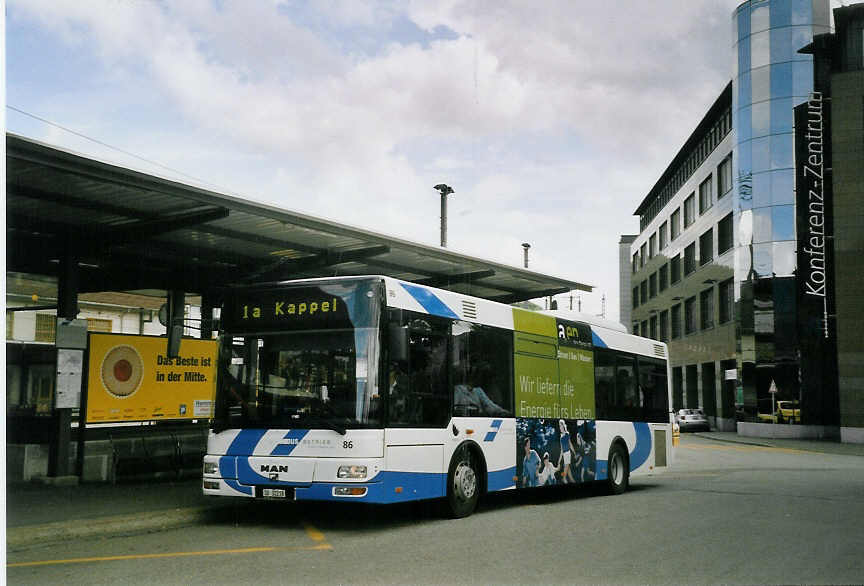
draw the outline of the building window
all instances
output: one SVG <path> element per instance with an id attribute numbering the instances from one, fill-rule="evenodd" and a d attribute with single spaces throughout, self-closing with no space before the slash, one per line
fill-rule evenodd
<path id="1" fill-rule="evenodd" d="M 675 255 L 670 261 L 670 283 L 675 284 L 681 280 L 681 262 L 680 255 Z"/>
<path id="2" fill-rule="evenodd" d="M 695 271 L 696 267 L 696 257 L 695 242 L 689 245 L 685 248 L 684 257 L 684 276 L 688 275 Z"/>
<path id="3" fill-rule="evenodd" d="M 668 243 L 667 237 L 668 233 L 668 223 L 664 222 L 660 227 L 658 231 L 659 241 L 658 243 L 659 247 L 658 251 L 661 251 L 665 249 Z"/>
<path id="4" fill-rule="evenodd" d="M 42 342 L 55 342 L 56 332 L 56 316 L 52 314 L 36 314 L 36 324 L 35 341 Z"/>
<path id="5" fill-rule="evenodd" d="M 640 303 L 644 305 L 644 304 L 648 302 L 648 296 L 647 281 L 642 281 L 640 284 L 640 288 L 641 298 Z"/>
<path id="6" fill-rule="evenodd" d="M 700 265 L 701 266 L 705 265 L 713 260 L 713 229 L 709 229 L 700 236 L 699 243 Z"/>
<path id="7" fill-rule="evenodd" d="M 649 332 L 650 336 L 649 337 L 655 340 L 659 339 L 658 338 L 658 329 L 657 316 L 655 315 L 650 318 Z"/>
<path id="8" fill-rule="evenodd" d="M 106 319 L 87 318 L 87 327 L 88 331 L 95 332 L 99 332 L 112 333 L 112 320 Z"/>
<path id="9" fill-rule="evenodd" d="M 632 306 L 635 310 L 639 305 L 639 288 L 638 286 L 633 288 L 632 301 Z"/>
<path id="10" fill-rule="evenodd" d="M 643 243 L 640 248 L 640 267 L 644 266 L 646 261 L 647 256 L 646 255 L 646 245 L 647 244 Z"/>
<path id="11" fill-rule="evenodd" d="M 649 259 L 653 258 L 657 252 L 657 234 L 655 233 L 650 236 L 649 241 Z"/>
<path id="12" fill-rule="evenodd" d="M 726 323 L 732 320 L 733 312 L 733 296 L 734 292 L 733 285 L 733 280 L 731 279 L 721 282 L 718 286 L 719 308 L 719 323 L 721 324 Z"/>
<path id="13" fill-rule="evenodd" d="M 682 334 L 681 325 L 681 303 L 671 306 L 671 335 L 672 339 L 676 339 L 680 338 Z"/>
<path id="14" fill-rule="evenodd" d="M 632 273 L 636 273 L 639 267 L 639 253 L 637 252 L 633 254 L 632 261 Z"/>
<path id="15" fill-rule="evenodd" d="M 714 324 L 714 291 L 712 286 L 712 288 L 705 290 L 700 293 L 700 316 L 701 320 L 700 324 L 702 330 L 713 328 Z"/>
<path id="16" fill-rule="evenodd" d="M 717 226 L 718 232 L 718 255 L 721 255 L 732 248 L 733 244 L 733 214 L 730 212 L 729 214 L 719 221 Z"/>
<path id="17" fill-rule="evenodd" d="M 645 320 L 641 322 L 641 336 L 644 337 L 649 337 L 648 334 L 649 334 L 648 327 L 648 322 L 649 321 Z"/>
<path id="18" fill-rule="evenodd" d="M 696 297 L 694 296 L 684 301 L 684 320 L 685 334 L 690 334 L 696 332 Z"/>
<path id="19" fill-rule="evenodd" d="M 659 315 L 659 337 L 660 341 L 665 342 L 669 341 L 669 310 L 662 310 Z"/>
<path id="20" fill-rule="evenodd" d="M 668 288 L 668 266 L 669 265 L 665 264 L 660 267 L 658 274 L 658 284 L 659 292 L 662 292 Z"/>
<path id="21" fill-rule="evenodd" d="M 704 213 L 713 206 L 712 181 L 712 176 L 709 175 L 699 186 L 699 211 L 700 215 Z"/>
<path id="22" fill-rule="evenodd" d="M 691 193 L 687 198 L 684 203 L 684 227 L 685 229 L 694 223 L 695 219 L 695 193 Z"/>
<path id="23" fill-rule="evenodd" d="M 655 272 L 649 276 L 649 290 L 650 298 L 654 298 L 657 294 L 657 273 Z"/>
<path id="24" fill-rule="evenodd" d="M 680 207 L 671 214 L 670 221 L 670 241 L 674 241 L 680 234 Z"/>
<path id="25" fill-rule="evenodd" d="M 718 192 L 717 196 L 718 200 L 731 190 L 732 186 L 732 155 L 730 154 L 719 164 L 717 171 L 717 178 Z"/>

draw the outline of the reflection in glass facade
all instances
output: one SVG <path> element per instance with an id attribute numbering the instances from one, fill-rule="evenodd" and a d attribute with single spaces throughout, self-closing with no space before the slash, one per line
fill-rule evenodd
<path id="1" fill-rule="evenodd" d="M 767 392 L 772 381 L 792 398 L 797 398 L 797 363 L 794 336 L 777 336 L 778 331 L 794 331 L 795 295 L 775 295 L 794 284 L 796 244 L 794 196 L 794 144 L 793 107 L 808 99 L 813 87 L 812 55 L 798 53 L 799 49 L 811 42 L 813 35 L 830 31 L 828 0 L 751 0 L 740 5 L 733 15 L 734 73 L 732 83 L 734 145 L 733 150 L 734 200 L 733 211 L 737 227 L 735 273 L 737 300 L 740 309 L 738 369 L 744 405 L 764 411 L 762 403 L 771 397 Z"/>
<path id="2" fill-rule="evenodd" d="M 733 80 L 733 125 L 735 132 L 733 171 L 736 181 L 736 211 L 754 209 L 753 242 L 738 242 L 742 248 L 758 243 L 794 240 L 794 214 L 768 208 L 791 205 L 794 200 L 794 160 L 793 107 L 808 98 L 812 88 L 812 55 L 798 53 L 798 49 L 809 43 L 813 35 L 829 31 L 827 0 L 754 0 L 740 5 L 733 17 L 735 60 L 737 66 Z M 763 272 L 774 264 L 763 257 L 758 268 L 742 263 L 742 271 L 735 275 L 740 282 L 747 281 L 754 269 L 757 277 L 771 277 L 773 272 Z"/>

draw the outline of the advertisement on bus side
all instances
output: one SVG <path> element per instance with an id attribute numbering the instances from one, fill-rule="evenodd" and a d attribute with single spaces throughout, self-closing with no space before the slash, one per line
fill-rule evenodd
<path id="1" fill-rule="evenodd" d="M 517 487 L 527 488 L 560 484 L 576 484 L 594 480 L 596 472 L 596 429 L 594 420 L 577 420 L 518 418 L 516 422 L 517 440 Z"/>

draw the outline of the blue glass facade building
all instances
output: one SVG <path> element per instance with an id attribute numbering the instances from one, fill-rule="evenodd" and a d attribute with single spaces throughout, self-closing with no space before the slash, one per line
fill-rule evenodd
<path id="1" fill-rule="evenodd" d="M 733 16 L 734 63 L 732 84 L 734 145 L 733 162 L 736 195 L 735 206 L 739 235 L 735 278 L 740 282 L 762 277 L 793 276 L 795 269 L 795 239 L 794 142 L 793 114 L 795 106 L 807 100 L 813 90 L 813 56 L 797 52 L 810 43 L 814 35 L 830 32 L 828 0 L 754 0 L 740 5 Z"/>
<path id="2" fill-rule="evenodd" d="M 803 389 L 799 365 L 803 359 L 799 342 L 795 169 L 795 107 L 810 100 L 814 82 L 813 55 L 798 52 L 820 34 L 832 32 L 829 0 L 750 0 L 739 5 L 732 15 L 732 79 L 635 212 L 640 218 L 640 234 L 629 244 L 630 264 L 621 285 L 622 297 L 632 300 L 622 311 L 622 321 L 636 333 L 668 342 L 670 348 L 674 408 L 701 407 L 717 429 L 735 429 L 736 419 L 756 418 L 757 413 L 771 413 L 771 383 L 778 389 L 776 399 L 799 400 L 808 410 L 803 421 L 818 426 L 833 426 L 837 415 L 818 401 L 808 401 L 806 393 L 822 393 L 821 389 Z"/>
<path id="3" fill-rule="evenodd" d="M 799 365 L 803 358 L 798 338 L 797 269 L 794 108 L 810 99 L 814 81 L 813 55 L 798 52 L 818 35 L 830 32 L 830 13 L 828 0 L 752 0 L 739 5 L 733 16 L 733 77 L 732 82 L 734 203 L 736 238 L 735 265 L 735 290 L 738 309 L 738 373 L 743 404 L 762 413 L 771 412 L 771 385 L 778 389 L 779 398 L 800 400 L 810 422 L 822 424 L 834 423 L 818 402 L 804 396 Z"/>

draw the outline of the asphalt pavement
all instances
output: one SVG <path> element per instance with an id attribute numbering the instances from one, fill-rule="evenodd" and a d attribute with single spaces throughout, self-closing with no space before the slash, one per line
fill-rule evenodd
<path id="1" fill-rule="evenodd" d="M 6 486 L 7 547 L 9 551 L 54 543 L 65 540 L 145 533 L 197 524 L 216 511 L 236 505 L 235 499 L 206 497 L 202 493 L 200 479 L 178 481 L 160 480 L 136 483 L 108 484 L 82 484 L 71 486 L 55 486 L 39 484 L 11 484 Z M 815 440 L 800 440 L 757 438 L 746 438 L 730 432 L 706 432 L 693 435 L 719 442 L 729 442 L 805 451 L 858 456 L 864 457 L 864 445 Z"/>
<path id="2" fill-rule="evenodd" d="M 148 482 L 109 484 L 81 484 L 70 486 L 56 486 L 32 483 L 6 485 L 7 549 L 12 550 L 70 539 L 151 532 L 198 523 L 211 510 L 230 506 L 231 499 L 204 498 L 200 479 L 177 481 L 155 480 Z"/>

